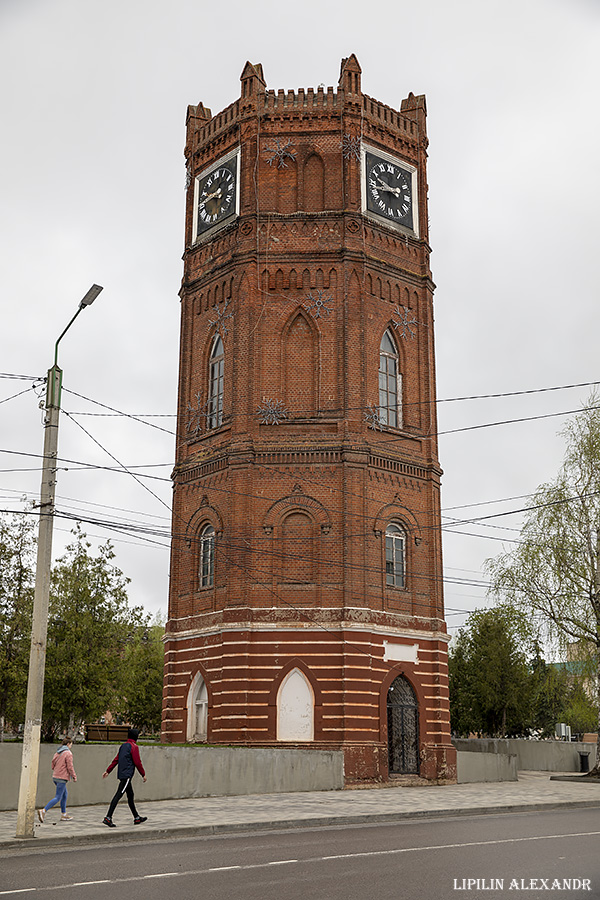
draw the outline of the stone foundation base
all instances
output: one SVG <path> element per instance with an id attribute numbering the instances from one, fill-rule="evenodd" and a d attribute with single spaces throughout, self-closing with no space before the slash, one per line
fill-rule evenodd
<path id="1" fill-rule="evenodd" d="M 421 758 L 420 775 L 428 780 L 452 783 L 456 783 L 457 779 L 457 772 L 456 751 L 451 743 L 438 745 L 427 745 L 421 748 Z"/>

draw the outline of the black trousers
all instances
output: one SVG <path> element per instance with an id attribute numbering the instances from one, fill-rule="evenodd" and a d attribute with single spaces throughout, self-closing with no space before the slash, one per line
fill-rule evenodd
<path id="1" fill-rule="evenodd" d="M 107 814 L 107 818 L 111 818 L 117 805 L 124 793 L 127 795 L 128 805 L 135 819 L 139 816 L 135 806 L 134 794 L 131 777 L 119 780 L 119 785 L 115 794 L 111 801 Z"/>

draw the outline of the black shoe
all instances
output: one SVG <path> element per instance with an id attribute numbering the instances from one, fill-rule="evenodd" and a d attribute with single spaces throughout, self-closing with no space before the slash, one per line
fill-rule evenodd
<path id="1" fill-rule="evenodd" d="M 134 825 L 138 825 L 143 823 L 143 822 L 147 821 L 147 817 L 137 816 L 134 820 Z"/>
<path id="2" fill-rule="evenodd" d="M 112 819 L 107 816 L 103 819 L 103 823 L 107 826 L 112 828 L 117 827 L 113 822 Z"/>

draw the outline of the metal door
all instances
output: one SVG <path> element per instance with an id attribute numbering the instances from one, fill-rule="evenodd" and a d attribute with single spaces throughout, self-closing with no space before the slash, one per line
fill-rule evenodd
<path id="1" fill-rule="evenodd" d="M 404 676 L 398 676 L 390 687 L 387 700 L 389 773 L 398 774 L 419 774 L 419 746 L 418 703 L 413 689 Z"/>

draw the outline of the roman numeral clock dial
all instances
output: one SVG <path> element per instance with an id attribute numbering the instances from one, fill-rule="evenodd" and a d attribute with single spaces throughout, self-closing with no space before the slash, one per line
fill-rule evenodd
<path id="1" fill-rule="evenodd" d="M 205 233 L 231 220 L 239 212 L 239 152 L 237 151 L 221 160 L 216 164 L 205 170 L 196 178 L 195 187 L 195 203 L 194 240 L 203 237 Z"/>
<path id="2" fill-rule="evenodd" d="M 382 153 L 364 147 L 363 152 L 363 211 L 367 214 L 383 220 L 388 224 L 409 232 L 416 236 L 418 232 L 417 221 L 418 221 L 416 199 L 416 169 L 409 164 Z"/>

